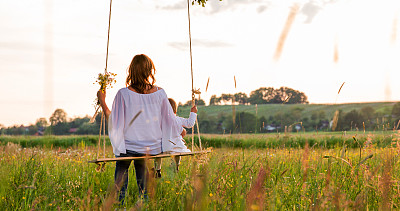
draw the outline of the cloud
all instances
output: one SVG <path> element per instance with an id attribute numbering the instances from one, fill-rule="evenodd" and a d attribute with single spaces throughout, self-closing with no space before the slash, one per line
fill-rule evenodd
<path id="1" fill-rule="evenodd" d="M 328 5 L 336 3 L 339 0 L 328 0 L 322 1 L 310 0 L 310 1 L 304 4 L 300 12 L 306 17 L 306 21 L 305 19 L 304 23 L 311 23 L 317 14 Z"/>
<path id="2" fill-rule="evenodd" d="M 157 9 L 170 10 L 177 10 L 186 9 L 187 7 L 187 2 L 185 1 L 181 1 L 172 5 L 170 5 L 159 7 L 158 6 L 156 7 Z"/>
<path id="3" fill-rule="evenodd" d="M 311 23 L 316 15 L 317 15 L 322 8 L 321 6 L 317 4 L 313 1 L 312 1 L 305 3 L 301 10 L 301 13 L 305 15 L 307 19 L 303 22 L 306 23 Z"/>
<path id="4" fill-rule="evenodd" d="M 268 5 L 260 5 L 262 6 L 258 6 L 257 11 L 257 13 L 261 13 L 265 11 L 268 7 Z"/>
<path id="5" fill-rule="evenodd" d="M 234 46 L 232 44 L 221 41 L 213 41 L 203 40 L 199 40 L 195 39 L 197 40 L 192 40 L 192 46 L 195 47 L 215 48 L 223 48 L 230 47 Z M 173 48 L 180 50 L 186 50 L 189 48 L 189 44 L 186 42 L 171 42 L 167 44 Z"/>

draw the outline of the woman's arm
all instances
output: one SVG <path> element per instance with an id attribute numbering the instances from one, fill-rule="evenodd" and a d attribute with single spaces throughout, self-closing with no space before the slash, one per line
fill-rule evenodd
<path id="1" fill-rule="evenodd" d="M 126 149 L 124 135 L 125 135 L 124 131 L 125 127 L 125 104 L 123 96 L 120 89 L 117 93 L 114 99 L 111 112 L 105 102 L 105 93 L 98 92 L 98 98 L 108 121 L 108 134 L 111 143 L 113 147 L 113 151 L 115 155 L 119 155 L 122 153 L 126 153 Z"/>
<path id="2" fill-rule="evenodd" d="M 105 115 L 107 120 L 108 120 L 109 116 L 111 112 L 108 107 L 105 101 L 106 93 L 104 90 L 104 94 L 100 89 L 97 93 L 97 96 L 103 111 Z"/>

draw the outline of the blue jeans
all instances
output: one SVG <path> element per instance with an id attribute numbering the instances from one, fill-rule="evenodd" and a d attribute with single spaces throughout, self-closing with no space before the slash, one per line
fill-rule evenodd
<path id="1" fill-rule="evenodd" d="M 117 190 L 119 190 L 119 200 L 121 204 L 124 204 L 125 195 L 128 185 L 128 170 L 131 163 L 131 160 L 127 161 L 116 161 L 115 176 L 115 185 L 117 186 Z M 146 177 L 146 169 L 145 162 L 144 158 L 139 160 L 134 160 L 134 165 L 136 176 L 137 183 L 139 191 L 139 196 L 142 197 L 147 198 Z M 118 157 L 139 157 L 144 156 L 146 155 L 133 151 L 127 150 L 125 155 L 121 153 L 120 156 L 116 156 Z"/>

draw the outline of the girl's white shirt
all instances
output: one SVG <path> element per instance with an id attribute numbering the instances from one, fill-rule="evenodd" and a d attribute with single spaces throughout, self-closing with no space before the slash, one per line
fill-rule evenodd
<path id="1" fill-rule="evenodd" d="M 165 143 L 163 141 L 163 146 L 164 152 L 169 153 L 173 153 L 190 152 L 190 151 L 185 144 L 181 135 L 178 136 L 180 137 L 173 138 L 169 141 Z M 181 126 L 181 130 L 183 130 L 183 127 L 190 128 L 194 126 L 196 121 L 197 114 L 193 112 L 192 111 L 187 119 L 182 117 L 176 116 L 176 121 L 179 126 Z"/>
<path id="2" fill-rule="evenodd" d="M 147 94 L 140 94 L 130 90 L 127 88 L 122 88 L 117 93 L 114 99 L 111 112 L 108 123 L 108 131 L 114 154 L 118 156 L 122 153 L 126 153 L 126 149 L 140 153 L 153 155 L 161 153 L 163 149 L 162 143 L 168 142 L 179 137 L 183 129 L 177 122 L 165 91 L 161 89 L 153 93 Z M 142 111 L 132 124 L 129 124 L 136 114 L 141 111 Z"/>

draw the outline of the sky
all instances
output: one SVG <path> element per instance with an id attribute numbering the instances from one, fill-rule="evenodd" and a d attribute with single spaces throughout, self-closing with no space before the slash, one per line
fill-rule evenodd
<path id="1" fill-rule="evenodd" d="M 312 104 L 393 101 L 400 101 L 400 83 L 396 83 L 400 75 L 400 63 L 399 24 L 400 1 L 394 0 L 209 0 L 204 8 L 198 5 L 190 5 L 194 80 L 194 86 L 202 91 L 201 96 L 207 103 L 211 95 L 241 92 L 248 94 L 259 87 L 275 87 L 287 86 L 305 93 Z M 109 0 L 64 1 L 58 0 L 24 0 L 12 1 L 0 0 L 0 71 L 2 79 L 0 85 L 0 124 L 5 126 L 33 124 L 40 117 L 49 118 L 56 108 L 62 108 L 70 118 L 93 115 L 95 97 L 98 86 L 94 84 L 98 73 L 103 73 L 105 68 L 109 5 Z M 114 0 L 112 7 L 108 66 L 108 71 L 117 74 L 117 83 L 108 91 L 106 100 L 110 106 L 117 91 L 125 86 L 126 69 L 134 55 L 144 53 L 152 59 L 156 67 L 156 85 L 165 89 L 169 97 L 183 103 L 191 99 L 191 81 L 187 7 L 186 0 Z M 288 17 L 296 4 L 298 10 L 284 41 L 279 59 L 273 59 Z M 208 77 L 210 80 L 207 92 L 205 90 Z M 338 91 L 343 82 L 345 83 L 339 95 Z M 238 84 L 235 89 L 234 75 Z"/>

